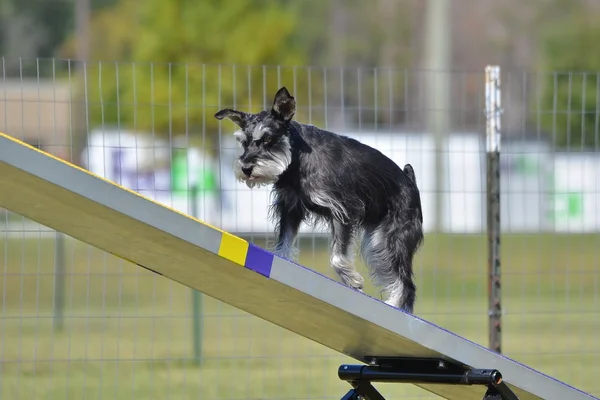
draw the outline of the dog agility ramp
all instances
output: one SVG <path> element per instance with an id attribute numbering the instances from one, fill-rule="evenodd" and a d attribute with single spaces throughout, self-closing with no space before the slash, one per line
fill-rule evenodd
<path id="1" fill-rule="evenodd" d="M 327 277 L 276 256 L 239 238 L 173 210 L 0 133 L 0 206 L 174 280 L 360 361 L 367 362 L 369 356 L 437 358 L 472 368 L 498 369 L 505 382 L 521 400 L 546 399 L 566 400 L 593 399 L 591 396 L 421 319 L 395 309 L 376 299 L 350 289 Z M 444 398 L 456 400 L 481 399 L 486 386 L 421 383 L 416 382 L 419 386 Z"/>

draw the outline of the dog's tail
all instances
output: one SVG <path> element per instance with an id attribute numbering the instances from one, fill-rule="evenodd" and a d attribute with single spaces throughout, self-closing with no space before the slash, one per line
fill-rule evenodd
<path id="1" fill-rule="evenodd" d="M 416 178 L 413 167 L 412 168 L 411 164 L 406 164 L 404 167 L 403 171 L 416 185 Z"/>
<path id="2" fill-rule="evenodd" d="M 416 188 L 417 186 L 416 192 L 417 190 L 416 206 L 418 211 L 420 223 L 421 222 L 422 224 L 423 220 L 422 211 L 421 207 L 420 194 L 417 185 L 416 177 L 414 171 L 414 170 L 411 164 L 406 164 L 404 167 L 403 171 L 413 182 L 415 186 Z"/>

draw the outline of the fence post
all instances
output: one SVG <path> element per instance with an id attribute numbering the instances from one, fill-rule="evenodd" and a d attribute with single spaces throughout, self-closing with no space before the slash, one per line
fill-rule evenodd
<path id="1" fill-rule="evenodd" d="M 202 364 L 203 342 L 202 321 L 202 294 L 198 290 L 192 289 L 192 293 L 193 325 L 194 356 L 194 363 L 200 367 Z M 197 185 L 195 184 L 190 187 L 191 195 L 191 212 L 194 217 L 198 218 L 198 194 Z"/>
<path id="2" fill-rule="evenodd" d="M 59 332 L 63 330 L 64 326 L 64 291 L 65 269 L 65 245 L 64 234 L 60 232 L 55 232 L 55 246 L 54 269 L 54 283 L 53 326 L 54 332 Z"/>
<path id="3" fill-rule="evenodd" d="M 187 138 L 184 143 L 178 144 L 171 148 L 172 154 L 171 176 L 172 182 L 172 196 L 182 196 L 186 199 L 188 206 L 189 214 L 196 218 L 199 218 L 198 205 L 198 191 L 200 187 L 204 187 L 204 183 L 199 182 L 200 177 L 195 177 L 192 173 L 192 168 L 198 168 L 190 166 L 190 150 Z M 192 336 L 194 357 L 193 364 L 200 366 L 202 363 L 203 342 L 202 321 L 202 293 L 194 289 L 190 289 L 192 292 Z"/>
<path id="4" fill-rule="evenodd" d="M 486 135 L 487 165 L 487 227 L 488 249 L 488 288 L 489 348 L 497 353 L 502 353 L 501 340 L 501 274 L 500 251 L 500 138 L 501 126 L 500 122 L 501 106 L 500 75 L 500 66 L 487 66 L 485 70 L 486 74 Z"/>

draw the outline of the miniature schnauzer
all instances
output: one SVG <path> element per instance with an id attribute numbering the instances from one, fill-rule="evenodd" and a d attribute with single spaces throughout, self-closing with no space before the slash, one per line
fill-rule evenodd
<path id="1" fill-rule="evenodd" d="M 362 292 L 364 279 L 354 268 L 350 255 L 350 244 L 358 234 L 362 234 L 360 252 L 368 267 L 371 279 L 387 293 L 386 303 L 412 314 L 416 295 L 412 265 L 413 257 L 423 241 L 422 215 L 420 195 L 412 165 L 408 164 L 402 169 L 379 151 L 353 139 L 293 120 L 296 110 L 296 101 L 284 86 L 275 95 L 272 108 L 255 114 L 225 108 L 214 115 L 218 119 L 228 118 L 241 129 L 233 134 L 244 150 L 235 163 L 234 167 L 236 178 L 251 188 L 259 186 L 273 184 L 274 201 L 269 212 L 276 218 L 277 240 L 274 253 L 286 259 L 293 256 L 293 243 L 302 222 L 325 222 L 330 227 L 332 236 L 330 264 L 344 284 Z"/>

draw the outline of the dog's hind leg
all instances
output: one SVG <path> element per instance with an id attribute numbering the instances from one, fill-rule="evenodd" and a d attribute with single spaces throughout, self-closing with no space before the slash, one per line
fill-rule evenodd
<path id="1" fill-rule="evenodd" d="M 330 259 L 331 266 L 340 278 L 343 284 L 358 290 L 362 291 L 364 286 L 364 279 L 355 269 L 352 262 L 349 257 L 349 250 L 352 239 L 352 227 L 337 220 L 332 221 L 332 251 Z"/>
<path id="2" fill-rule="evenodd" d="M 371 275 L 375 284 L 382 286 L 387 295 L 386 303 L 412 313 L 416 297 L 416 287 L 413 280 L 412 259 L 423 238 L 422 230 L 420 221 L 416 219 L 402 223 L 400 219 L 389 216 L 373 229 L 366 229 L 361 248 L 362 255 L 370 270 Z"/>

